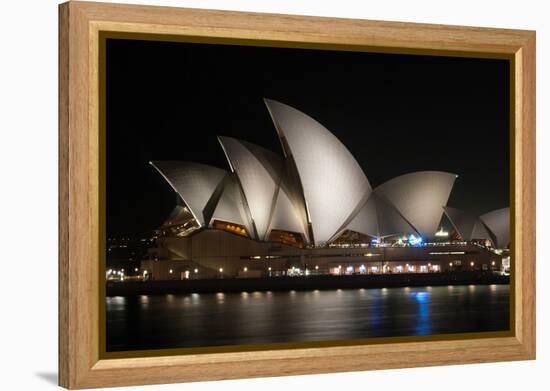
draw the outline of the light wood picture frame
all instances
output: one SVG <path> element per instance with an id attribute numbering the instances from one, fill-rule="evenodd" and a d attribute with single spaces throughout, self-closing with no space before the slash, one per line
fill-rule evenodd
<path id="1" fill-rule="evenodd" d="M 535 31 L 516 30 L 251 13 L 69 1 L 59 6 L 59 385 L 70 389 L 274 376 L 535 359 Z M 105 342 L 101 301 L 105 298 L 101 254 L 104 249 L 104 186 L 102 176 L 105 163 L 101 133 L 104 119 L 100 74 L 101 38 L 106 33 L 146 36 L 150 39 L 203 42 L 234 42 L 281 47 L 302 47 L 389 53 L 438 55 L 509 59 L 511 66 L 511 220 L 511 244 L 512 279 L 510 284 L 512 331 L 505 335 L 479 335 L 474 338 L 433 338 L 429 340 L 383 339 L 366 344 L 341 344 L 337 346 L 296 346 L 286 349 L 257 349 L 253 351 L 218 350 L 181 355 L 160 355 L 124 357 L 105 357 L 101 347 Z"/>

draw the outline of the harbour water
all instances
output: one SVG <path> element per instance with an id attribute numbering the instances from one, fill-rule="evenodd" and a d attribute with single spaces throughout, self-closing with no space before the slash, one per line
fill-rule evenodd
<path id="1" fill-rule="evenodd" d="M 509 285 L 450 285 L 448 286 L 363 289 L 347 289 L 274 292 L 208 293 L 120 296 L 106 297 L 107 351 L 127 351 L 132 350 L 258 344 L 286 342 L 325 341 L 400 336 L 418 336 L 440 334 L 509 330 Z"/>

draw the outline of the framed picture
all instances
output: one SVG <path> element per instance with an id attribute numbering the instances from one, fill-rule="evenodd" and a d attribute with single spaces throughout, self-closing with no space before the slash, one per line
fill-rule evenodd
<path id="1" fill-rule="evenodd" d="M 84 388 L 533 359 L 535 355 L 535 32 L 528 31 L 80 2 L 60 4 L 59 309 L 60 320 L 59 379 L 64 388 Z"/>

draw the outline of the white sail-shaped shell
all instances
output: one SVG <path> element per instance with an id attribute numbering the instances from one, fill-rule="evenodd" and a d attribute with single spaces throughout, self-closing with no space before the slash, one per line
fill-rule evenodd
<path id="1" fill-rule="evenodd" d="M 455 229 L 459 234 L 463 240 L 470 241 L 474 239 L 487 239 L 495 242 L 496 239 L 492 233 L 487 228 L 480 218 L 473 214 L 456 208 L 448 207 L 444 207 L 444 212 Z"/>
<path id="2" fill-rule="evenodd" d="M 399 213 L 394 207 L 388 204 L 379 197 L 376 193 L 372 193 L 368 200 L 353 219 L 347 226 L 346 229 L 369 235 L 375 237 L 380 238 L 397 235 L 411 234 L 416 232 Z"/>
<path id="3" fill-rule="evenodd" d="M 241 186 L 253 221 L 253 225 L 257 233 L 257 237 L 261 240 L 267 239 L 269 225 L 280 182 L 282 163 L 281 157 L 270 151 L 262 147 L 230 137 L 222 137 L 218 137 L 226 156 L 233 171 L 236 175 Z"/>
<path id="4" fill-rule="evenodd" d="M 480 218 L 496 237 L 496 244 L 497 248 L 507 248 L 510 243 L 510 208 L 502 208 L 482 215 Z"/>
<path id="5" fill-rule="evenodd" d="M 455 174 L 437 171 L 421 171 L 407 174 L 394 178 L 377 187 L 374 191 L 377 195 L 396 208 L 404 219 L 422 236 L 429 239 L 433 238 L 441 221 L 443 211 L 442 207 L 446 205 L 456 178 Z"/>
<path id="6" fill-rule="evenodd" d="M 209 222 L 210 218 L 208 211 L 205 214 L 205 209 L 210 200 L 217 191 L 221 191 L 221 183 L 227 174 L 227 171 L 211 166 L 197 163 L 178 161 L 156 161 L 151 163 L 166 180 L 182 199 L 189 209 L 201 227 L 205 226 Z"/>
<path id="7" fill-rule="evenodd" d="M 231 175 L 226 178 L 221 195 L 218 200 L 211 218 L 211 221 L 216 220 L 232 223 L 245 227 L 249 236 L 255 238 L 248 210 L 241 189 L 234 176 Z"/>
<path id="8" fill-rule="evenodd" d="M 284 148 L 286 157 L 293 160 L 301 183 L 315 245 L 325 245 L 329 239 L 334 236 L 371 192 L 371 187 L 362 169 L 349 151 L 334 135 L 318 122 L 305 114 L 287 105 L 271 100 L 265 99 L 266 103 Z"/>

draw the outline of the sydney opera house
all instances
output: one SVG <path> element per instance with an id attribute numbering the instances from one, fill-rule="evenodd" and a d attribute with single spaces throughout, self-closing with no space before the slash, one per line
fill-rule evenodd
<path id="1" fill-rule="evenodd" d="M 508 246 L 510 241 L 509 208 L 500 209 L 478 216 L 446 205 L 458 175 L 437 171 L 412 172 L 392 179 L 373 189 L 363 170 L 347 148 L 325 127 L 307 115 L 283 103 L 265 99 L 266 105 L 281 143 L 281 154 L 276 153 L 255 144 L 229 137 L 217 137 L 227 160 L 227 169 L 186 161 L 156 161 L 150 162 L 176 193 L 178 201 L 172 213 L 157 233 L 158 248 L 152 249 L 149 258 L 142 261 L 142 269 L 155 279 L 211 278 L 322 274 L 349 274 L 433 272 L 453 270 L 484 270 L 505 271 L 509 266 Z M 452 228 L 444 230 L 441 225 L 444 217 Z"/>

